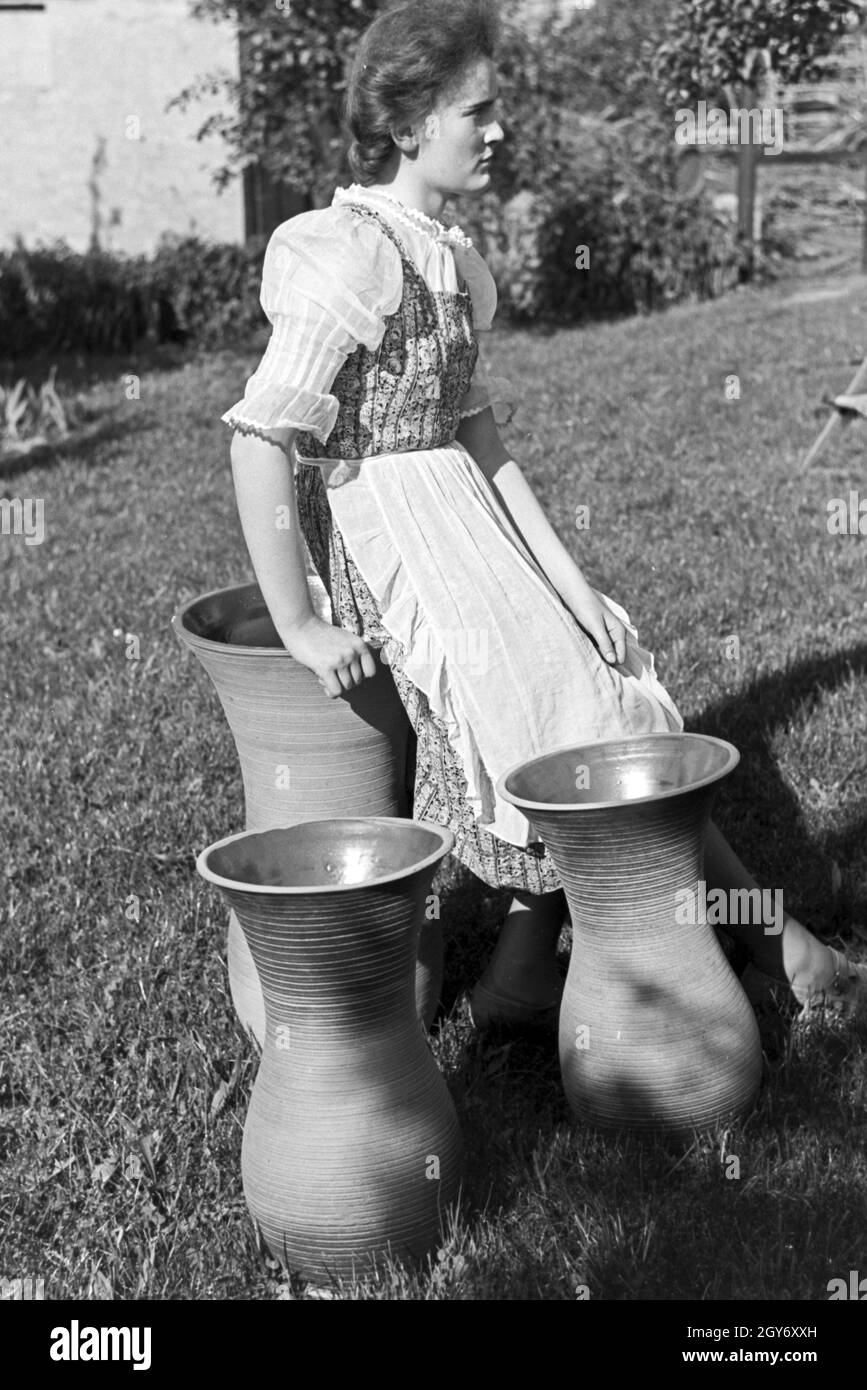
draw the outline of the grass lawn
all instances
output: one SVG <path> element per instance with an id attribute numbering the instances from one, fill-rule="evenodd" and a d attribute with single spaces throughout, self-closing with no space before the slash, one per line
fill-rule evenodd
<path id="1" fill-rule="evenodd" d="M 51 1297 L 291 1300 L 319 1295 L 260 1256 L 239 1181 L 241 1136 L 256 1058 L 227 1001 L 224 903 L 193 871 L 196 851 L 242 825 L 242 792 L 234 748 L 212 687 L 169 630 L 171 611 L 198 592 L 251 577 L 232 498 L 223 410 L 240 395 L 256 348 L 162 366 L 128 364 L 141 378 L 140 400 L 127 400 L 119 363 L 88 394 L 107 422 L 104 437 L 0 482 L 6 496 L 45 499 L 45 541 L 0 536 L 3 733 L 0 755 L 4 840 L 0 1025 L 0 1273 L 44 1275 Z M 592 582 L 627 606 L 690 727 L 731 739 L 743 760 L 717 801 L 716 817 L 757 875 L 821 933 L 865 952 L 849 924 L 867 921 L 867 536 L 828 534 L 828 501 L 862 485 L 867 425 L 852 425 L 807 477 L 797 463 L 825 417 L 822 396 L 843 391 L 864 348 L 865 288 L 850 297 L 791 304 L 780 286 L 649 318 L 550 333 L 498 329 L 487 358 L 520 385 L 521 405 L 505 436 Z M 863 1026 L 790 1029 L 786 1006 L 765 1025 L 766 1076 L 758 1108 L 742 1125 L 698 1135 L 690 1148 L 592 1135 L 572 1119 L 560 1089 L 555 1037 L 474 1036 L 461 995 L 482 969 L 506 901 L 450 862 L 439 877 L 447 942 L 446 1012 L 432 1042 L 458 1107 L 469 1158 L 460 1222 L 426 1270 L 390 1268 L 332 1295 L 371 1300 L 575 1299 L 582 1285 L 593 1299 L 827 1299 L 827 1281 L 867 1267 L 867 1032 Z M 740 399 L 726 400 L 726 377 L 739 377 Z M 580 505 L 590 505 L 589 529 L 573 524 Z"/>

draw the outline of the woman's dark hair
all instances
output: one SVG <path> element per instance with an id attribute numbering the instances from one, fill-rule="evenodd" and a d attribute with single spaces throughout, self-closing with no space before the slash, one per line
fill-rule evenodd
<path id="1" fill-rule="evenodd" d="M 349 77 L 344 108 L 345 122 L 352 140 L 347 154 L 354 175 L 361 184 L 374 182 L 396 149 L 389 130 L 395 126 L 416 121 L 430 112 L 439 98 L 456 86 L 468 65 L 481 58 L 494 58 L 499 26 L 495 0 L 410 0 L 380 14 L 361 36 Z"/>

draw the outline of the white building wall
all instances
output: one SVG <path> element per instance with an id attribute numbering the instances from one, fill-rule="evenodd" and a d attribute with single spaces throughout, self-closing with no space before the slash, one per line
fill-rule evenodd
<path id="1" fill-rule="evenodd" d="M 104 167 L 96 176 L 101 193 L 102 245 L 132 253 L 151 251 L 162 232 L 193 233 L 223 242 L 243 239 L 243 203 L 240 179 L 218 195 L 211 173 L 222 162 L 224 147 L 218 137 L 198 144 L 194 133 L 218 102 L 197 100 L 186 112 L 165 110 L 168 102 L 197 77 L 220 68 L 237 73 L 237 47 L 233 29 L 191 19 L 186 0 L 46 0 L 44 12 L 6 9 L 0 0 L 0 245 L 8 246 L 17 233 L 29 245 L 61 238 L 78 250 L 87 249 L 91 234 L 94 202 L 88 188 L 99 140 L 105 139 Z"/>

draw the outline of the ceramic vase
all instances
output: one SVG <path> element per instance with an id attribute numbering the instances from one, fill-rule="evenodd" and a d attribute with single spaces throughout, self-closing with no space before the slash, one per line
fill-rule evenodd
<path id="1" fill-rule="evenodd" d="M 314 674 L 292 658 L 282 645 L 257 585 L 249 584 L 220 590 L 196 598 L 173 616 L 173 628 L 180 641 L 196 655 L 214 684 L 235 741 L 244 787 L 246 829 L 264 830 L 316 818 L 363 815 L 409 816 L 412 796 L 407 787 L 407 760 L 411 728 L 390 672 L 376 653 L 377 675 L 333 701 L 325 696 Z M 228 969 L 232 999 L 241 1022 L 262 1044 L 265 1015 L 261 989 L 249 951 L 234 915 L 229 914 Z M 435 1014 L 442 984 L 443 956 L 441 928 L 434 904 L 421 930 L 416 983 L 419 1015 L 427 1026 Z"/>
<path id="2" fill-rule="evenodd" d="M 288 828 L 230 836 L 202 852 L 196 866 L 203 877 L 220 889 L 238 917 L 263 987 L 266 1021 L 263 1052 L 244 1129 L 241 1171 L 249 1209 L 269 1249 L 284 1265 L 315 1279 L 353 1275 L 381 1253 L 418 1258 L 435 1248 L 460 1186 L 462 1143 L 454 1106 L 419 1025 L 415 1009 L 414 970 L 424 905 L 435 868 L 454 843 L 451 832 L 428 822 L 375 817 L 302 823 Z"/>
<path id="3" fill-rule="evenodd" d="M 559 1022 L 560 1064 L 566 1096 L 575 1113 L 600 1128 L 658 1132 L 683 1137 L 703 1126 L 742 1115 L 753 1105 L 761 1079 L 761 1047 L 754 1013 L 705 916 L 703 848 L 714 792 L 740 759 L 732 745 L 700 734 L 650 734 L 556 750 L 512 768 L 499 782 L 500 793 L 534 823 L 562 879 L 572 915 L 573 945 Z"/>

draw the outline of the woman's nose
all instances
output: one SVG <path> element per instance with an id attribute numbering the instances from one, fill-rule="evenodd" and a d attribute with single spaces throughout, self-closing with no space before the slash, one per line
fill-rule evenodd
<path id="1" fill-rule="evenodd" d="M 486 143 L 496 143 L 504 139 L 504 133 L 499 123 L 495 121 L 485 130 L 485 139 Z"/>

